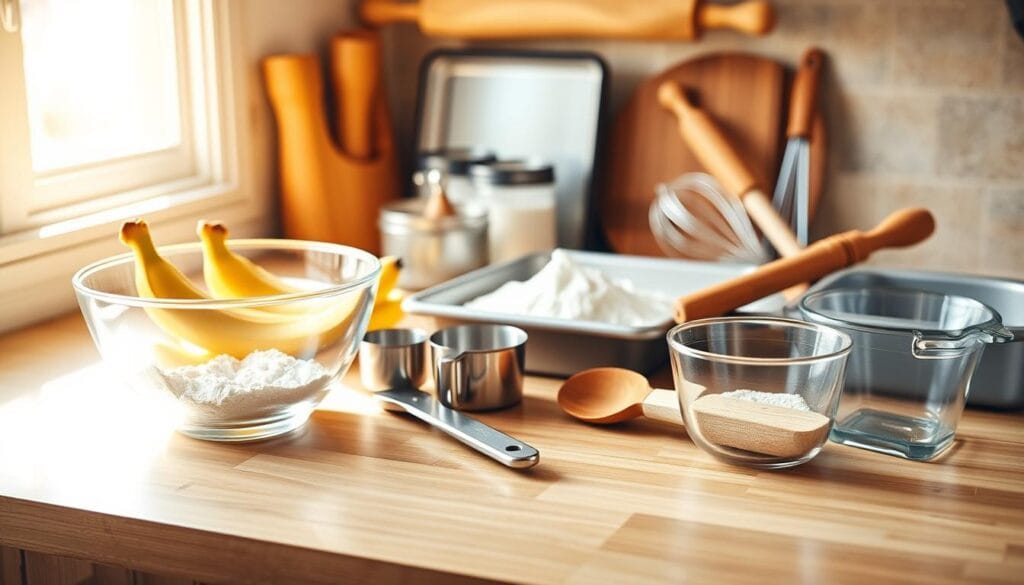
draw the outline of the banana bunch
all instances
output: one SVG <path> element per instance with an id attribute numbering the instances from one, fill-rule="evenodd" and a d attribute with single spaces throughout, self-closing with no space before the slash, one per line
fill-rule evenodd
<path id="1" fill-rule="evenodd" d="M 181 362 L 195 362 L 220 354 L 242 358 L 254 350 L 274 348 L 297 357 L 307 357 L 336 341 L 349 330 L 353 320 L 360 315 L 369 297 L 366 291 L 346 293 L 342 298 L 325 299 L 318 303 L 305 302 L 259 308 L 197 309 L 146 307 L 146 312 L 156 324 L 180 343 L 180 347 L 164 344 L 159 350 Z M 201 222 L 198 231 L 203 241 L 204 279 L 215 298 L 240 298 L 245 296 L 283 294 L 301 292 L 248 260 L 229 251 L 224 242 L 228 231 L 221 225 Z M 187 277 L 158 253 L 144 220 L 128 221 L 121 227 L 120 240 L 133 251 L 135 258 L 135 283 L 139 296 L 158 299 L 203 300 L 211 298 L 191 283 Z"/>

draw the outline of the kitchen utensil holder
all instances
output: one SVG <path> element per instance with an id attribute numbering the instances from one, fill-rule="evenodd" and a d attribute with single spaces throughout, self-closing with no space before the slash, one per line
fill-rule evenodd
<path id="1" fill-rule="evenodd" d="M 378 253 L 381 245 L 376 219 L 381 206 L 399 195 L 399 186 L 390 118 L 382 91 L 375 91 L 372 135 L 375 143 L 373 157 L 361 159 L 347 155 L 334 143 L 328 130 L 324 112 L 323 87 L 318 58 L 313 55 L 278 55 L 264 58 L 262 65 L 267 93 L 277 121 L 284 233 L 287 237 L 308 240 L 337 242 Z M 356 38 L 365 40 L 368 32 L 362 31 L 352 35 L 339 34 L 330 41 L 330 73 L 334 88 L 342 87 L 345 46 Z M 336 108 L 341 112 L 343 97 L 338 90 L 334 97 Z"/>

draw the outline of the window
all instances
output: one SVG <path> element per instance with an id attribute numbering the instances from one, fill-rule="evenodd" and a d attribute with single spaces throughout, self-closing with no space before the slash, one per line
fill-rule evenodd
<path id="1" fill-rule="evenodd" d="M 0 249 L 0 320 L 5 316 L 4 289 L 43 277 L 25 267 L 32 259 L 62 253 L 68 258 L 61 279 L 86 262 L 120 251 L 113 236 L 119 221 L 142 214 L 156 224 L 188 226 L 201 216 L 216 213 L 239 222 L 263 211 L 247 183 L 246 128 L 235 125 L 245 105 L 245 64 L 238 62 L 236 15 L 243 3 L 229 0 L 0 0 Z M 19 276 L 11 282 L 3 277 L 17 269 Z M 177 229 L 182 240 L 191 228 Z"/>

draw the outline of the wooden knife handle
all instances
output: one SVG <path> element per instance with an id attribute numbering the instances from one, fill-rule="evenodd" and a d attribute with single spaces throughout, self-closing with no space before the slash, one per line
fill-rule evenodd
<path id="1" fill-rule="evenodd" d="M 865 232 L 854 230 L 831 236 L 814 243 L 796 255 L 765 264 L 754 271 L 680 298 L 676 301 L 675 320 L 680 323 L 702 318 L 719 316 L 754 301 L 799 283 L 817 279 L 835 271 L 862 261 L 878 249 L 913 245 L 929 237 L 935 229 L 934 217 L 924 208 L 908 208 L 893 213 L 871 231 Z"/>
<path id="2" fill-rule="evenodd" d="M 719 181 L 727 191 L 740 198 L 751 219 L 761 230 L 781 256 L 793 255 L 802 249 L 791 229 L 758 186 L 755 178 L 712 118 L 706 113 L 689 102 L 677 84 L 666 80 L 659 88 L 657 96 L 660 104 L 675 114 L 678 121 L 680 134 L 705 169 Z"/>
<path id="3" fill-rule="evenodd" d="M 697 7 L 695 15 L 696 29 L 697 34 L 708 29 L 729 29 L 755 36 L 762 36 L 771 31 L 775 23 L 775 15 L 771 4 L 766 0 L 750 0 L 730 5 L 718 5 L 700 1 Z"/>
<path id="4" fill-rule="evenodd" d="M 790 99 L 789 115 L 786 134 L 790 138 L 800 138 L 809 139 L 817 102 L 818 89 L 825 58 L 824 52 L 818 48 L 812 47 L 804 53 L 793 83 Z"/>

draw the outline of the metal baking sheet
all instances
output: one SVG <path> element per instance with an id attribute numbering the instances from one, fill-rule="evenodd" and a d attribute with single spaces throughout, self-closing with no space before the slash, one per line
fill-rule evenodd
<path id="1" fill-rule="evenodd" d="M 1012 342 L 987 346 L 972 379 L 967 399 L 968 405 L 1010 409 L 1024 408 L 1024 281 L 999 278 L 949 273 L 861 268 L 835 273 L 820 281 L 807 292 L 841 288 L 891 288 L 912 289 L 970 297 L 988 305 L 1000 313 L 1004 324 L 1016 337 Z M 901 370 L 883 362 L 872 365 L 889 378 L 883 386 L 890 388 L 911 388 L 914 380 L 905 380 Z"/>
<path id="2" fill-rule="evenodd" d="M 597 54 L 576 52 L 517 52 L 471 50 L 463 51 L 441 50 L 426 56 L 421 73 L 415 144 L 419 150 L 431 150 L 443 147 L 482 147 L 493 151 L 502 159 L 537 157 L 553 163 L 555 170 L 558 242 L 561 247 L 582 248 L 586 245 L 593 214 L 594 167 L 602 132 L 603 111 L 607 86 L 607 67 Z"/>
<path id="3" fill-rule="evenodd" d="M 496 289 L 510 280 L 528 280 L 550 260 L 549 252 L 528 255 L 513 261 L 482 268 L 413 295 L 402 304 L 408 313 L 433 317 L 443 326 L 454 323 L 505 323 L 521 327 L 528 332 L 526 369 L 532 372 L 556 375 L 570 375 L 587 368 L 605 366 L 623 367 L 647 373 L 663 365 L 667 359 L 666 331 L 674 324 L 669 314 L 662 323 L 648 327 L 630 327 L 597 322 L 534 317 L 482 311 L 465 307 L 464 303 Z M 567 250 L 570 257 L 580 265 L 595 268 L 615 277 L 631 280 L 637 288 L 660 292 L 675 298 L 753 270 L 757 265 L 700 262 Z M 781 295 L 773 295 L 739 309 L 745 313 L 777 313 L 785 303 Z"/>

